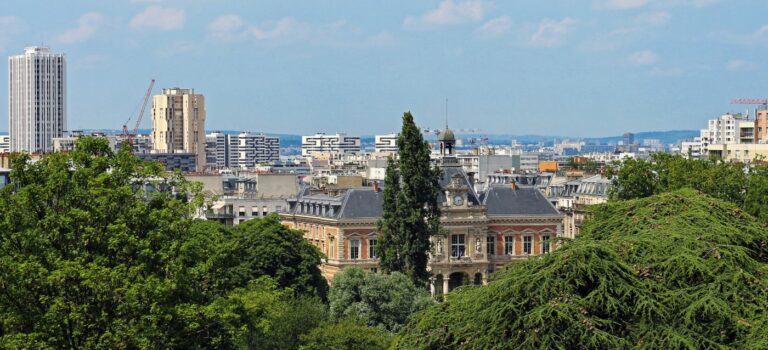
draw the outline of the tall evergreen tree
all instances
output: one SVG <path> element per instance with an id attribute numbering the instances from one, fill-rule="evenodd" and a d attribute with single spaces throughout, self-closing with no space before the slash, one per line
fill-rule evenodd
<path id="1" fill-rule="evenodd" d="M 385 175 L 383 194 L 383 216 L 377 223 L 379 234 L 377 249 L 380 260 L 380 266 L 383 270 L 388 272 L 397 271 L 403 271 L 405 265 L 401 247 L 399 229 L 402 219 L 397 212 L 397 197 L 400 190 L 400 177 L 397 162 L 390 156 Z"/>
<path id="2" fill-rule="evenodd" d="M 412 278 L 417 284 L 426 285 L 429 275 L 426 269 L 431 236 L 439 232 L 439 219 L 440 213 L 437 201 L 440 171 L 430 166 L 430 147 L 424 140 L 420 131 L 414 122 L 410 111 L 403 114 L 403 125 L 397 143 L 400 157 L 396 170 L 390 162 L 385 183 L 385 190 L 383 206 L 384 214 L 379 226 L 384 244 L 379 248 L 383 271 L 400 271 Z"/>

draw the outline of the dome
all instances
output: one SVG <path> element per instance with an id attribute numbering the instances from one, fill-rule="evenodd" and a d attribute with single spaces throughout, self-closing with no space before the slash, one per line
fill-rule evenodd
<path id="1" fill-rule="evenodd" d="M 438 141 L 446 141 L 455 142 L 455 138 L 454 134 L 452 130 L 446 127 L 447 128 L 442 131 L 441 131 L 438 137 Z"/>

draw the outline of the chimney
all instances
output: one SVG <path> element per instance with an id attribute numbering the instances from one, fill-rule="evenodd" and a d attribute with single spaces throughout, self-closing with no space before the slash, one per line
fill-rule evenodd
<path id="1" fill-rule="evenodd" d="M 373 183 L 373 188 L 374 192 L 380 192 L 380 189 L 378 180 L 374 180 Z"/>
<path id="2" fill-rule="evenodd" d="M 467 176 L 471 187 L 474 188 L 475 184 L 475 177 L 474 179 L 475 173 L 473 172 L 467 172 Z"/>

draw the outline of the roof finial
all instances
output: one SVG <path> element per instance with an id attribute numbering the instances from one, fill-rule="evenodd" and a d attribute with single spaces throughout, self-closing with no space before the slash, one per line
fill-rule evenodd
<path id="1" fill-rule="evenodd" d="M 448 129 L 448 99 L 446 96 L 445 105 L 445 128 Z"/>

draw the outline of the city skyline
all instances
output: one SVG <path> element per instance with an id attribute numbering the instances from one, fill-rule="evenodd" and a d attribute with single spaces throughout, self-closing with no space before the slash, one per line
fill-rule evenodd
<path id="1" fill-rule="evenodd" d="M 750 0 L 736 4 L 713 0 L 615 0 L 572 2 L 553 1 L 546 5 L 524 5 L 485 1 L 434 1 L 391 5 L 339 1 L 323 3 L 259 3 L 221 0 L 212 10 L 210 1 L 128 0 L 107 3 L 30 1 L 13 5 L 0 18 L 0 53 L 6 57 L 23 53 L 24 47 L 43 44 L 68 55 L 68 128 L 73 129 L 119 128 L 135 112 L 150 79 L 158 79 L 154 94 L 171 87 L 192 88 L 207 97 L 207 129 L 248 130 L 309 135 L 316 133 L 385 134 L 396 130 L 403 112 L 410 109 L 419 124 L 433 129 L 444 125 L 446 97 L 451 128 L 480 128 L 485 133 L 560 135 L 578 137 L 619 135 L 627 131 L 699 129 L 704 121 L 728 111 L 741 112 L 750 107 L 729 105 L 731 97 L 760 97 L 767 84 L 754 77 L 766 70 L 760 59 L 768 43 L 768 25 L 758 16 L 768 4 Z M 3 97 L 0 129 L 8 133 L 8 99 Z M 145 114 L 142 129 L 151 126 L 149 115 Z M 7 84 L 0 84 L 0 94 L 8 96 Z M 35 13 L 59 13 L 55 18 Z M 8 82 L 7 67 L 1 76 Z"/>

